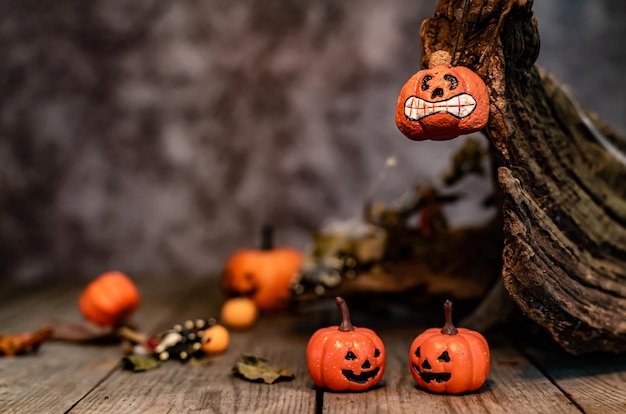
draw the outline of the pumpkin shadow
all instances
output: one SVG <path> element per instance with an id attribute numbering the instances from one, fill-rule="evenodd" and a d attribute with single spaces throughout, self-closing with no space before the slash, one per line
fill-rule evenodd
<path id="1" fill-rule="evenodd" d="M 492 391 L 494 383 L 491 379 L 488 379 L 478 390 L 474 391 L 465 392 L 456 394 L 445 393 L 441 393 L 433 392 L 425 388 L 420 387 L 417 383 L 414 383 L 413 386 L 416 390 L 432 395 L 447 396 L 460 396 L 477 395 Z"/>
<path id="2" fill-rule="evenodd" d="M 351 390 L 337 391 L 325 388 L 318 387 L 311 382 L 310 383 L 310 388 L 314 390 L 318 393 L 344 394 L 360 394 L 365 393 L 386 387 L 387 384 L 385 380 L 381 380 L 378 384 L 364 390 L 357 390 L 355 391 Z"/>

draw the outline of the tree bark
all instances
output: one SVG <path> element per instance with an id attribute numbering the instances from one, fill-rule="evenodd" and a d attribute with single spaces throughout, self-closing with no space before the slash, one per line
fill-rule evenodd
<path id="1" fill-rule="evenodd" d="M 423 23 L 421 31 L 423 68 L 432 52 L 446 49 L 453 57 L 453 64 L 469 67 L 482 77 L 490 92 L 490 120 L 484 132 L 494 147 L 504 230 L 503 267 L 502 275 L 506 289 L 525 314 L 547 330 L 564 349 L 573 354 L 581 354 L 593 351 L 626 351 L 626 187 L 625 141 L 596 117 L 582 109 L 556 79 L 534 66 L 539 50 L 539 35 L 530 0 L 441 0 L 433 17 Z"/>

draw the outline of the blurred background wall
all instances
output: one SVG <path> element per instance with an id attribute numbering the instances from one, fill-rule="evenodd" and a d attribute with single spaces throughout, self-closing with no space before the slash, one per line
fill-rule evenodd
<path id="1" fill-rule="evenodd" d="M 418 67 L 420 22 L 434 13 L 435 0 L 361 0 L 358 4 L 329 0 L 235 1 L 111 0 L 42 2 L 30 0 L 0 1 L 0 277 L 27 281 L 90 277 L 102 271 L 116 268 L 138 277 L 208 277 L 217 273 L 226 257 L 239 247 L 256 247 L 261 225 L 271 222 L 276 228 L 277 243 L 305 249 L 312 231 L 331 219 L 344 219 L 358 214 L 367 195 L 386 201 L 399 197 L 417 183 L 434 182 L 448 165 L 448 156 L 462 141 L 413 143 L 404 138 L 394 125 L 394 110 L 399 88 Z M 540 64 L 558 75 L 587 107 L 599 113 L 622 133 L 626 132 L 626 47 L 626 3 L 620 0 L 537 0 L 535 9 L 542 38 Z M 463 183 L 466 200 L 448 211 L 456 224 L 484 220 L 479 204 L 491 184 L 475 177 Z M 398 163 L 372 195 L 370 190 L 391 155 Z"/>

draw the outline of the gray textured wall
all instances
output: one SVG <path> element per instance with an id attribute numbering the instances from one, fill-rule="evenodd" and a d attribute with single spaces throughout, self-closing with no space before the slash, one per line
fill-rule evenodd
<path id="1" fill-rule="evenodd" d="M 138 276 L 212 275 L 235 248 L 256 245 L 259 227 L 268 221 L 277 227 L 277 242 L 304 248 L 312 230 L 331 218 L 345 218 L 357 213 L 366 194 L 389 156 L 396 155 L 399 166 L 390 172 L 375 197 L 387 200 L 397 197 L 418 181 L 433 180 L 447 166 L 447 154 L 461 142 L 413 143 L 403 138 L 394 125 L 395 102 L 400 86 L 418 67 L 420 22 L 433 12 L 435 1 L 363 0 L 357 3 L 328 0 L 239 1 L 99 0 L 88 2 L 58 0 L 53 6 L 39 1 L 2 2 L 0 14 L 0 276 L 27 280 L 67 277 L 88 277 L 114 267 Z M 536 10 L 543 41 L 540 62 L 570 84 L 578 97 L 624 133 L 626 90 L 623 80 L 626 58 L 623 42 L 626 35 L 625 6 L 623 1 L 538 0 Z M 450 211 L 457 224 L 481 219 L 478 201 L 489 189 L 485 182 L 473 178 L 462 185 L 469 199 Z"/>

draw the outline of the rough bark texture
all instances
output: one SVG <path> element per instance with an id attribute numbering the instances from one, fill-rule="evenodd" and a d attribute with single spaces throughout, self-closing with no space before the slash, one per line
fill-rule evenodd
<path id="1" fill-rule="evenodd" d="M 623 183 L 626 173 L 623 153 L 624 141 L 593 115 L 585 113 L 557 81 L 534 66 L 539 50 L 539 36 L 532 10 L 532 0 L 487 0 L 481 1 L 441 0 L 433 17 L 422 24 L 422 65 L 434 51 L 443 49 L 453 54 L 453 63 L 471 68 L 485 80 L 491 95 L 490 120 L 485 132 L 495 149 L 504 223 L 503 277 L 506 289 L 525 314 L 545 328 L 564 349 L 576 355 L 594 351 L 626 351 L 626 189 Z"/>

